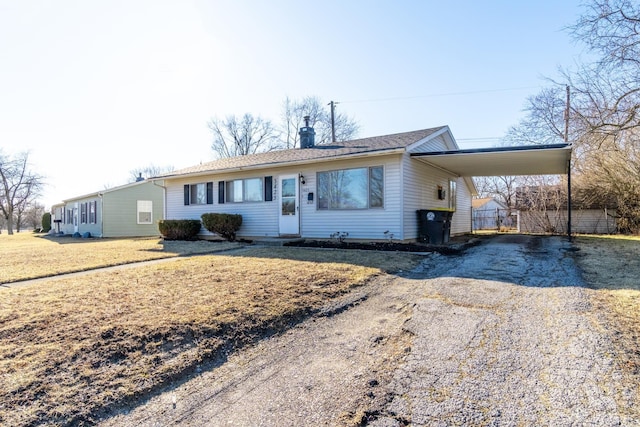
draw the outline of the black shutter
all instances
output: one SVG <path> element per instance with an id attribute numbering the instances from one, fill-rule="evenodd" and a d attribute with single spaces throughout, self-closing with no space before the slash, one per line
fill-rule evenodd
<path id="1" fill-rule="evenodd" d="M 225 182 L 223 181 L 219 181 L 218 186 L 218 203 L 220 204 L 224 204 L 225 196 L 224 198 Z"/>
<path id="2" fill-rule="evenodd" d="M 206 203 L 209 204 L 213 204 L 213 182 L 207 182 L 206 185 L 207 194 L 207 198 Z"/>
<path id="3" fill-rule="evenodd" d="M 272 176 L 266 176 L 264 179 L 264 200 L 267 201 L 272 201 L 273 199 L 273 189 Z"/>
<path id="4" fill-rule="evenodd" d="M 186 184 L 188 185 L 184 185 L 184 205 L 189 205 L 190 203 L 190 185 Z"/>

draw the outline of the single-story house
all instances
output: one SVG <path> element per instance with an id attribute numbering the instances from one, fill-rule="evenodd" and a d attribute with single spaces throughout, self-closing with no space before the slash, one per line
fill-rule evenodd
<path id="1" fill-rule="evenodd" d="M 328 239 L 331 235 L 341 234 L 349 239 L 410 241 L 418 238 L 418 209 L 454 210 L 449 229 L 452 235 L 471 232 L 471 198 L 477 193 L 472 179 L 432 165 L 418 158 L 412 158 L 410 154 L 428 151 L 457 150 L 458 146 L 449 128 L 443 127 L 320 145 L 315 145 L 313 127 L 301 127 L 301 148 L 276 151 L 221 159 L 176 171 L 154 178 L 164 181 L 166 219 L 200 219 L 202 214 L 210 212 L 241 214 L 243 221 L 237 237 L 247 239 L 298 236 L 303 238 Z M 202 238 L 215 237 L 203 228 L 200 233 Z"/>
<path id="2" fill-rule="evenodd" d="M 511 228 L 517 226 L 517 219 L 515 210 L 512 212 L 506 204 L 494 198 L 474 198 L 472 201 L 472 222 L 473 230 L 495 230 L 501 227 L 506 227 Z"/>
<path id="3" fill-rule="evenodd" d="M 292 236 L 316 239 L 326 239 L 338 235 L 351 239 L 413 241 L 421 237 L 418 220 L 430 216 L 419 214 L 419 210 L 446 210 L 453 213 L 447 227 L 452 235 L 472 232 L 471 200 L 477 193 L 472 176 L 552 174 L 568 173 L 571 146 L 567 143 L 538 146 L 460 150 L 448 126 L 327 144 L 315 145 L 313 128 L 306 126 L 300 129 L 301 148 L 276 151 L 221 159 L 168 173 L 151 179 L 162 181 L 165 189 L 165 219 L 200 219 L 202 214 L 211 212 L 241 214 L 244 221 L 236 236 L 248 239 Z M 216 236 L 202 228 L 199 237 L 207 238 Z"/>
<path id="4" fill-rule="evenodd" d="M 89 232 L 92 237 L 132 237 L 159 236 L 158 221 L 164 218 L 164 192 L 161 181 L 153 181 L 140 179 L 136 182 L 64 200 L 62 203 L 52 206 L 52 233 L 58 233 L 71 234 L 78 233 L 82 235 Z"/>

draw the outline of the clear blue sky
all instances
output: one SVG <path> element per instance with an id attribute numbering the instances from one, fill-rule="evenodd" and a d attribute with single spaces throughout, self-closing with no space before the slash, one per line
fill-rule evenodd
<path id="1" fill-rule="evenodd" d="M 575 22 L 582 10 L 579 0 L 499 1 L 395 1 L 333 0 L 314 2 L 287 0 L 252 1 L 156 0 L 79 0 L 33 1 L 0 0 L 0 147 L 6 155 L 29 150 L 32 168 L 48 178 L 42 201 L 47 208 L 61 200 L 129 182 L 131 170 L 152 164 L 182 168 L 213 159 L 207 122 L 211 118 L 248 112 L 277 122 L 283 100 L 311 95 L 340 102 L 337 108 L 359 121 L 362 137 L 449 125 L 462 148 L 494 145 L 523 115 L 525 101 L 545 84 L 543 77 L 556 77 L 558 66 L 573 66 L 582 51 L 562 28 Z"/>

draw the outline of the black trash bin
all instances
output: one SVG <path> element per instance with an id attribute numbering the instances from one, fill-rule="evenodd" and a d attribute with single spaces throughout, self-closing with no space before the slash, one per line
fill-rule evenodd
<path id="1" fill-rule="evenodd" d="M 417 211 L 418 221 L 418 240 L 422 242 L 433 244 L 441 244 L 449 241 L 451 220 L 453 212 L 449 210 L 437 209 L 422 209 Z"/>

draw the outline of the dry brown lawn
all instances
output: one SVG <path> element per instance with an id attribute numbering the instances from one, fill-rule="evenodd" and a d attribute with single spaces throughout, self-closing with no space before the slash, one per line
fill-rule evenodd
<path id="1" fill-rule="evenodd" d="M 176 256 L 194 253 L 211 252 L 239 247 L 238 243 L 200 241 L 192 242 L 164 241 L 158 238 L 120 239 L 83 239 L 68 237 L 53 237 L 28 233 L 9 235 L 4 233 L 0 235 L 0 284 L 35 278 L 46 277 L 57 274 L 81 271 L 102 267 Z"/>
<path id="2" fill-rule="evenodd" d="M 411 255 L 356 251 L 327 251 L 296 248 L 249 248 L 235 253 L 182 258 L 156 265 L 132 266 L 112 272 L 98 272 L 74 278 L 50 280 L 22 287 L 0 289 L 0 425 L 24 426 L 46 424 L 56 425 L 89 424 L 104 411 L 142 396 L 194 371 L 201 364 L 223 360 L 227 353 L 267 335 L 282 331 L 323 307 L 329 301 L 362 284 L 382 271 L 412 268 L 420 257 Z M 144 253 L 157 249 L 158 241 L 157 240 L 107 242 L 115 254 L 137 248 Z M 48 247 L 69 251 L 65 246 L 85 246 L 86 243 L 60 243 L 41 240 Z M 3 264 L 2 269 L 21 268 Z M 12 252 L 2 248 L 3 256 Z M 17 273 L 3 273 L 16 278 Z"/>
<path id="3" fill-rule="evenodd" d="M 595 306 L 605 315 L 608 323 L 607 327 L 612 330 L 615 344 L 617 348 L 616 356 L 619 362 L 636 381 L 640 376 L 640 238 L 624 236 L 580 236 L 575 239 L 575 244 L 580 250 L 576 255 L 576 259 L 584 274 L 585 279 L 591 287 L 597 290 L 594 297 Z"/>

